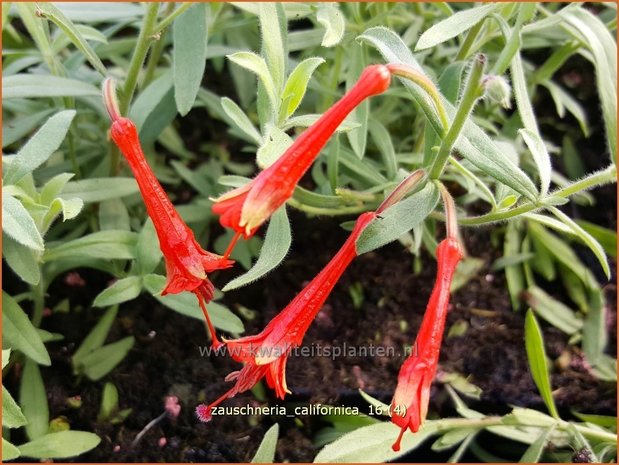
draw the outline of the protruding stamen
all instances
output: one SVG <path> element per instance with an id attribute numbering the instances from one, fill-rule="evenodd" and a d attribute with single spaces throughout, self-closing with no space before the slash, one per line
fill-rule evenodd
<path id="1" fill-rule="evenodd" d="M 241 232 L 237 231 L 231 240 L 223 256 L 223 259 L 226 260 L 231 254 L 232 253 L 235 246 L 241 236 Z"/>
<path id="2" fill-rule="evenodd" d="M 103 83 L 103 98 L 104 104 L 112 121 L 114 122 L 121 118 L 116 92 L 114 79 L 108 77 Z"/>
<path id="3" fill-rule="evenodd" d="M 410 174 L 402 181 L 395 188 L 384 200 L 377 209 L 375 213 L 378 214 L 382 213 L 383 211 L 397 203 L 401 200 L 425 177 L 425 173 L 422 169 L 418 169 Z"/>
<path id="4" fill-rule="evenodd" d="M 220 348 L 223 344 L 219 340 L 215 331 L 215 329 L 211 321 L 206 305 L 204 301 L 204 297 L 198 289 L 196 293 L 197 298 L 201 309 L 205 317 L 206 323 L 212 339 L 212 348 L 216 349 Z"/>

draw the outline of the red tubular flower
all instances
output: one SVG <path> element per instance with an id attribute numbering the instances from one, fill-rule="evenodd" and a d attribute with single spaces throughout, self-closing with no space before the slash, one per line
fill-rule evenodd
<path id="1" fill-rule="evenodd" d="M 241 370 L 232 373 L 226 377 L 226 381 L 235 381 L 235 385 L 217 400 L 208 405 L 199 405 L 196 409 L 196 414 L 201 421 L 210 421 L 212 408 L 225 400 L 250 389 L 265 376 L 269 387 L 274 389 L 278 398 L 283 399 L 286 393 L 290 393 L 286 385 L 285 372 L 287 358 L 291 350 L 300 345 L 307 330 L 342 274 L 350 263 L 357 255 L 355 243 L 362 231 L 377 215 L 373 212 L 366 212 L 359 217 L 351 234 L 342 247 L 326 266 L 276 317 L 272 319 L 263 331 L 257 335 L 242 338 L 225 342 L 232 358 L 245 364 Z"/>
<path id="2" fill-rule="evenodd" d="M 462 249 L 457 238 L 457 229 L 455 223 L 455 209 L 451 200 L 446 198 L 446 208 L 448 212 L 448 237 L 439 244 L 437 250 L 437 261 L 438 265 L 437 278 L 419 331 L 415 343 L 415 351 L 403 364 L 399 373 L 398 382 L 391 406 L 392 416 L 392 421 L 402 429 L 392 448 L 399 452 L 402 435 L 408 429 L 416 433 L 426 417 L 430 396 L 430 388 L 435 375 L 449 302 L 451 284 L 455 270 L 459 262 L 463 257 Z M 442 191 L 445 197 L 446 191 Z"/>
<path id="3" fill-rule="evenodd" d="M 167 282 L 162 295 L 179 293 L 185 291 L 193 292 L 197 297 L 213 339 L 213 345 L 220 345 L 205 306 L 213 297 L 214 287 L 208 278 L 207 273 L 232 266 L 233 262 L 213 253 L 204 250 L 198 244 L 192 231 L 181 218 L 149 166 L 143 153 L 135 124 L 129 119 L 120 116 L 115 98 L 114 85 L 112 80 L 108 79 L 104 84 L 104 100 L 112 121 L 110 132 L 111 137 L 125 157 L 133 172 L 141 193 L 149 215 L 153 222 L 165 261 L 167 277 Z"/>
<path id="4" fill-rule="evenodd" d="M 222 226 L 234 229 L 238 236 L 242 234 L 246 238 L 251 237 L 262 224 L 283 204 L 291 197 L 297 184 L 316 158 L 330 137 L 349 113 L 366 98 L 384 92 L 390 85 L 390 72 L 385 65 L 371 65 L 364 70 L 355 86 L 297 138 L 287 151 L 274 163 L 262 172 L 249 183 L 220 196 L 212 207 L 213 212 L 219 215 Z"/>

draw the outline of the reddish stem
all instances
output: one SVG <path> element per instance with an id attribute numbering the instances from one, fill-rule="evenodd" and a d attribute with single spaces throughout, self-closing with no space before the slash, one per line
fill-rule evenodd
<path id="1" fill-rule="evenodd" d="M 212 339 L 212 345 L 214 349 L 217 349 L 223 345 L 219 340 L 217 336 L 216 332 L 211 320 L 205 304 L 204 299 L 200 292 L 195 292 L 201 309 L 205 317 L 206 323 Z"/>
<path id="2" fill-rule="evenodd" d="M 242 233 L 238 231 L 237 231 L 231 240 L 226 250 L 223 255 L 223 259 L 226 260 L 230 256 Z"/>

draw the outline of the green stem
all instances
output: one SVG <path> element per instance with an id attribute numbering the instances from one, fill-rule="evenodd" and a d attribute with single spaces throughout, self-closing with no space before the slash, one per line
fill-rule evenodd
<path id="1" fill-rule="evenodd" d="M 617 169 L 615 165 L 611 165 L 605 169 L 592 174 L 584 178 L 569 185 L 556 190 L 550 193 L 547 197 L 556 197 L 567 198 L 573 195 L 586 190 L 616 181 L 617 179 Z M 527 202 L 508 211 L 498 212 L 494 212 L 474 217 L 459 218 L 459 223 L 463 225 L 479 225 L 506 220 L 539 209 L 544 208 L 544 203 L 539 203 L 535 204 L 531 202 Z M 441 214 L 432 214 L 435 216 Z"/>
<path id="2" fill-rule="evenodd" d="M 153 79 L 155 71 L 163 53 L 164 45 L 163 37 L 166 31 L 163 29 L 156 28 L 155 36 L 158 32 L 159 36 L 148 58 L 148 60 L 142 83 L 142 87 L 146 87 Z M 175 3 L 169 2 L 166 8 L 166 15 L 170 15 L 174 9 Z M 191 5 L 191 3 L 183 4 L 184 5 Z"/>
<path id="3" fill-rule="evenodd" d="M 153 37 L 159 6 L 159 2 L 148 3 L 146 9 L 146 13 L 144 19 L 137 41 L 135 50 L 131 59 L 122 94 L 120 98 L 120 108 L 121 114 L 125 115 L 127 112 L 137 85 L 139 74 L 149 49 Z"/>
<path id="4" fill-rule="evenodd" d="M 418 85 L 429 95 L 432 100 L 444 130 L 446 131 L 449 126 L 449 120 L 447 116 L 445 108 L 440 97 L 438 89 L 430 79 L 422 73 L 406 65 L 402 64 L 391 63 L 386 66 L 393 75 L 405 78 Z"/>
<path id="5" fill-rule="evenodd" d="M 613 433 L 606 431 L 602 431 L 595 429 L 590 428 L 580 424 L 572 423 L 565 422 L 567 427 L 571 425 L 585 436 L 602 441 L 616 443 L 617 441 L 617 435 Z"/>
<path id="6" fill-rule="evenodd" d="M 484 19 L 470 29 L 465 39 L 462 43 L 458 52 L 456 56 L 455 61 L 465 60 L 471 52 L 472 47 L 480 31 L 484 24 Z"/>
<path id="7" fill-rule="evenodd" d="M 477 100 L 483 93 L 482 82 L 486 61 L 485 55 L 479 54 L 475 57 L 461 101 L 451 125 L 441 143 L 438 153 L 430 170 L 429 175 L 431 179 L 438 179 L 442 172 L 449 158 L 452 148 L 460 134 L 465 123 L 474 107 Z"/>
<path id="8" fill-rule="evenodd" d="M 344 206 L 336 208 L 330 208 L 316 207 L 304 204 L 292 198 L 287 201 L 287 203 L 294 208 L 309 214 L 331 216 L 336 216 L 352 214 L 357 214 L 372 210 L 378 205 L 378 201 L 372 204 L 367 204 L 355 206 Z"/>
<path id="9" fill-rule="evenodd" d="M 187 2 L 185 3 L 181 3 L 181 5 L 173 11 L 169 13 L 166 17 L 153 28 L 153 33 L 155 34 L 161 32 L 165 29 L 179 16 L 189 8 L 193 5 L 193 2 Z M 169 5 L 173 7 L 176 3 L 170 2 Z"/>
<path id="10" fill-rule="evenodd" d="M 32 293 L 34 297 L 34 309 L 32 319 L 32 323 L 35 327 L 39 327 L 41 324 L 43 316 L 44 306 L 45 287 L 44 282 L 43 273 L 40 273 L 41 277 L 40 281 L 36 286 L 32 286 Z"/>

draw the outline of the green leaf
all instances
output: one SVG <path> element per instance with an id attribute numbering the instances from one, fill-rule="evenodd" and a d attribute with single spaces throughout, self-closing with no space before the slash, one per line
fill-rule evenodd
<path id="1" fill-rule="evenodd" d="M 271 106 L 271 111 L 275 111 L 279 105 L 279 100 L 276 95 L 275 84 L 274 80 L 269 71 L 266 61 L 261 57 L 252 52 L 246 52 L 238 52 L 227 56 L 230 61 L 256 74 L 262 83 Z"/>
<path id="2" fill-rule="evenodd" d="M 29 134 L 47 118 L 56 111 L 53 109 L 46 109 L 32 114 L 28 114 L 23 116 L 17 115 L 12 119 L 5 118 L 2 130 L 2 148 L 7 147 Z"/>
<path id="3" fill-rule="evenodd" d="M 259 18 L 262 42 L 262 47 L 261 54 L 265 59 L 269 74 L 272 79 L 276 95 L 279 95 L 283 87 L 285 75 L 285 61 L 288 55 L 286 50 L 287 38 L 287 26 L 285 17 L 282 6 L 279 4 L 267 2 L 260 2 L 258 14 Z M 278 106 L 272 107 L 277 114 Z"/>
<path id="4" fill-rule="evenodd" d="M 74 25 L 72 21 L 68 18 L 57 8 L 52 3 L 42 2 L 37 5 L 44 16 L 50 20 L 63 31 L 74 45 L 80 50 L 95 69 L 103 76 L 107 76 L 107 70 L 99 57 L 82 35 L 78 28 Z"/>
<path id="5" fill-rule="evenodd" d="M 15 75 L 4 77 L 2 81 L 2 99 L 23 98 L 67 97 L 100 96 L 100 90 L 92 85 L 79 80 L 43 74 L 32 75 L 30 74 L 15 74 Z"/>
<path id="6" fill-rule="evenodd" d="M 605 123 L 608 145 L 612 160 L 617 161 L 617 47 L 616 42 L 610 32 L 598 17 L 583 8 L 571 8 L 567 10 L 561 10 L 557 15 L 565 21 L 562 25 L 591 50 L 596 73 L 597 92 L 600 98 Z"/>
<path id="7" fill-rule="evenodd" d="M 374 219 L 362 232 L 356 243 L 357 254 L 360 255 L 376 249 L 386 244 L 396 240 L 404 234 L 420 223 L 432 212 L 438 201 L 439 196 L 438 191 L 433 184 L 428 183 L 423 189 L 390 207 L 381 214 L 381 218 Z"/>
<path id="8" fill-rule="evenodd" d="M 396 177 L 398 167 L 397 160 L 391 137 L 384 125 L 377 120 L 372 118 L 369 124 L 369 130 L 373 140 L 380 152 L 382 156 L 383 163 L 386 173 L 388 179 L 392 180 Z"/>
<path id="9" fill-rule="evenodd" d="M 93 303 L 93 307 L 105 307 L 135 299 L 141 293 L 142 285 L 141 278 L 138 276 L 129 276 L 129 277 L 118 280 L 98 294 Z"/>
<path id="10" fill-rule="evenodd" d="M 141 92 L 132 105 L 128 115 L 134 122 L 138 130 L 140 140 L 143 146 L 147 146 L 152 143 L 160 136 L 162 132 L 173 120 L 177 113 L 176 104 L 174 98 L 174 86 L 172 70 L 169 70 L 151 83 Z"/>
<path id="11" fill-rule="evenodd" d="M 290 247 L 292 239 L 289 221 L 286 213 L 285 206 L 281 206 L 271 217 L 260 254 L 254 266 L 247 272 L 229 282 L 222 290 L 225 292 L 244 286 L 259 279 L 277 267 L 285 257 Z"/>
<path id="12" fill-rule="evenodd" d="M 20 150 L 12 161 L 4 176 L 4 184 L 16 184 L 25 176 L 33 171 L 42 164 L 59 148 L 67 133 L 74 117 L 76 113 L 74 110 L 67 110 L 58 113 L 50 118 L 29 140 Z"/>
<path id="13" fill-rule="evenodd" d="M 5 192 L 2 198 L 2 228 L 4 233 L 19 243 L 33 250 L 40 251 L 44 250 L 44 245 L 43 240 L 32 217 L 20 201 L 15 198 L 11 195 Z"/>
<path id="14" fill-rule="evenodd" d="M 399 452 L 393 451 L 391 447 L 400 432 L 400 427 L 390 422 L 382 422 L 360 428 L 343 436 L 339 439 L 323 448 L 314 459 L 314 463 L 339 463 L 343 462 L 364 463 L 380 463 L 392 460 L 404 455 L 418 447 L 435 432 L 436 426 L 430 421 L 426 421 L 416 434 L 406 434 L 402 437 L 401 448 Z"/>
<path id="15" fill-rule="evenodd" d="M 601 289 L 589 291 L 588 307 L 583 329 L 582 348 L 588 363 L 592 366 L 596 366 L 602 357 L 608 341 L 606 308 L 604 295 Z"/>
<path id="16" fill-rule="evenodd" d="M 7 346 L 20 351 L 37 363 L 48 366 L 52 364 L 47 351 L 35 328 L 17 302 L 10 295 L 3 291 L 2 294 L 2 316 L 3 338 L 3 345 Z"/>
<path id="17" fill-rule="evenodd" d="M 60 432 L 48 434 L 18 447 L 22 456 L 34 458 L 65 458 L 77 456 L 90 450 L 96 447 L 101 441 L 99 437 L 93 433 L 78 431 L 63 431 Z"/>
<path id="18" fill-rule="evenodd" d="M 88 355 L 103 345 L 109 333 L 118 312 L 118 304 L 108 309 L 89 333 L 82 342 L 72 357 L 72 363 L 76 374 L 83 370 L 83 359 Z"/>
<path id="19" fill-rule="evenodd" d="M 132 20 L 141 17 L 145 10 L 137 4 L 127 3 L 119 3 L 112 8 L 109 8 L 109 3 L 103 2 L 95 2 L 87 3 L 83 2 L 71 3 L 62 2 L 57 4 L 58 8 L 69 18 L 73 21 L 91 23 L 99 23 L 103 22 Z"/>
<path id="20" fill-rule="evenodd" d="M 338 44 L 342 40 L 345 30 L 345 19 L 339 8 L 338 4 L 333 2 L 318 3 L 318 10 L 316 14 L 317 21 L 325 28 L 325 32 L 321 44 L 324 47 L 333 47 Z"/>
<path id="21" fill-rule="evenodd" d="M 7 235 L 3 233 L 2 238 L 2 254 L 8 266 L 25 282 L 32 285 L 37 285 L 40 281 L 41 276 L 40 271 L 39 257 L 40 253 L 33 250 L 19 243 L 12 239 Z"/>
<path id="22" fill-rule="evenodd" d="M 135 343 L 135 339 L 132 335 L 116 342 L 105 345 L 91 352 L 80 360 L 83 365 L 83 372 L 91 381 L 96 381 L 102 378 L 110 372 L 124 359 Z"/>
<path id="23" fill-rule="evenodd" d="M 583 323 L 581 319 L 577 318 L 575 312 L 561 302 L 553 298 L 540 288 L 536 286 L 532 286 L 527 289 L 526 298 L 527 302 L 538 315 L 554 326 L 568 334 L 573 334 L 582 329 Z"/>
<path id="24" fill-rule="evenodd" d="M 617 233 L 612 230 L 587 221 L 578 219 L 576 223 L 600 243 L 606 253 L 616 259 L 617 257 Z"/>
<path id="25" fill-rule="evenodd" d="M 349 117 L 360 125 L 358 129 L 345 133 L 354 152 L 359 159 L 362 159 L 365 153 L 367 141 L 369 113 L 370 111 L 370 100 L 367 99 L 362 102 L 350 113 Z M 359 44 L 353 43 L 350 52 L 350 62 L 346 80 L 346 87 L 348 91 L 355 85 L 362 71 L 368 63 L 367 50 Z"/>
<path id="26" fill-rule="evenodd" d="M 7 366 L 10 360 L 11 348 L 2 350 L 2 371 Z"/>
<path id="27" fill-rule="evenodd" d="M 256 154 L 256 162 L 261 169 L 265 169 L 271 165 L 284 154 L 289 147 L 293 144 L 293 140 L 282 130 L 276 126 L 269 123 L 266 124 L 264 143 L 259 148 Z"/>
<path id="28" fill-rule="evenodd" d="M 544 143 L 540 137 L 539 134 L 528 129 L 520 129 L 519 132 L 530 151 L 537 167 L 540 178 L 540 193 L 542 197 L 546 196 L 549 188 L 552 169 L 549 154 Z"/>
<path id="29" fill-rule="evenodd" d="M 520 463 L 537 463 L 542 455 L 543 451 L 546 446 L 547 441 L 549 437 L 555 429 L 555 425 L 543 430 L 543 431 L 537 439 L 527 449 L 520 459 Z"/>
<path id="30" fill-rule="evenodd" d="M 610 279 L 611 273 L 609 264 L 603 248 L 598 241 L 564 213 L 555 207 L 549 207 L 549 209 L 554 215 L 571 229 L 575 235 L 585 243 L 592 251 L 598 260 L 607 278 Z"/>
<path id="31" fill-rule="evenodd" d="M 550 413 L 553 417 L 558 419 L 559 417 L 552 395 L 548 366 L 543 342 L 543 338 L 541 330 L 532 311 L 528 309 L 525 319 L 525 345 L 531 373 L 537 387 Z"/>
<path id="32" fill-rule="evenodd" d="M 83 236 L 79 238 L 48 247 L 44 254 L 44 260 L 46 261 L 80 257 L 89 258 L 101 258 L 109 260 L 114 259 L 135 259 L 136 253 L 137 233 L 128 231 L 120 231 L 108 230 L 98 232 Z"/>
<path id="33" fill-rule="evenodd" d="M 98 416 L 96 421 L 106 421 L 110 419 L 118 410 L 118 391 L 115 385 L 109 382 L 106 382 L 103 389 L 101 404 Z"/>
<path id="34" fill-rule="evenodd" d="M 542 85 L 547 88 L 555 104 L 558 115 L 562 118 L 564 118 L 566 109 L 576 118 L 585 137 L 589 137 L 590 131 L 586 114 L 584 109 L 581 104 L 561 87 L 550 80 L 547 80 L 540 83 Z"/>
<path id="35" fill-rule="evenodd" d="M 20 387 L 19 402 L 27 422 L 25 427 L 28 438 L 32 440 L 39 438 L 47 433 L 49 425 L 49 410 L 46 391 L 38 365 L 29 359 L 25 362 Z"/>
<path id="36" fill-rule="evenodd" d="M 160 302 L 167 307 L 181 314 L 203 321 L 204 316 L 199 306 L 196 296 L 191 293 L 185 292 L 181 294 L 169 294 L 165 296 L 161 296 L 160 294 L 165 285 L 166 279 L 161 275 L 151 274 L 144 277 L 144 287 Z M 233 313 L 226 307 L 215 302 L 210 302 L 207 306 L 213 325 L 221 330 L 236 334 L 244 332 L 244 327 L 240 318 Z"/>
<path id="37" fill-rule="evenodd" d="M 513 309 L 517 310 L 521 308 L 520 294 L 525 288 L 525 280 L 522 268 L 518 263 L 505 267 L 505 275 L 511 303 Z M 520 250 L 521 238 L 515 221 L 508 223 L 505 236 L 503 254 L 506 259 L 519 255 Z"/>
<path id="38" fill-rule="evenodd" d="M 423 33 L 419 39 L 414 51 L 418 51 L 433 47 L 455 37 L 473 27 L 496 9 L 498 5 L 492 4 L 485 5 L 473 8 L 466 8 L 435 24 Z"/>
<path id="39" fill-rule="evenodd" d="M 207 3 L 196 3 L 190 7 L 174 21 L 173 30 L 173 49 L 172 53 L 173 59 L 174 96 L 179 114 L 183 117 L 190 111 L 195 101 L 204 73 L 206 62 L 207 39 L 208 35 L 207 24 L 210 8 Z"/>
<path id="40" fill-rule="evenodd" d="M 278 436 L 279 432 L 279 427 L 278 423 L 273 424 L 265 434 L 251 462 L 252 463 L 273 463 L 274 461 Z"/>
<path id="41" fill-rule="evenodd" d="M 2 439 L 2 460 L 3 462 L 14 459 L 20 456 L 20 452 L 18 448 L 3 438 Z M 7 8 L 5 7 L 3 10 Z"/>
<path id="42" fill-rule="evenodd" d="M 2 385 L 2 426 L 9 428 L 18 428 L 26 424 L 27 421 L 21 410 L 7 389 Z"/>
<path id="43" fill-rule="evenodd" d="M 129 178 L 118 177 L 114 178 L 94 178 L 71 182 L 67 183 L 60 195 L 61 199 L 80 198 L 85 203 L 100 202 L 106 200 L 123 197 L 137 193 L 139 190 L 137 183 L 134 178 Z"/>
<path id="44" fill-rule="evenodd" d="M 222 108 L 231 123 L 235 126 L 252 141 L 259 145 L 262 144 L 262 137 L 261 135 L 254 126 L 250 119 L 236 103 L 227 97 L 222 97 L 221 102 Z"/>
<path id="45" fill-rule="evenodd" d="M 156 267 L 162 259 L 162 255 L 157 234 L 151 219 L 149 217 L 145 222 L 141 232 L 139 233 L 136 252 L 137 266 L 138 273 L 141 275 L 145 275 L 153 272 Z"/>
<path id="46" fill-rule="evenodd" d="M 99 226 L 100 230 L 124 230 L 128 231 L 131 230 L 129 213 L 123 201 L 118 198 L 103 201 L 100 203 L 98 211 L 99 215 Z"/>
<path id="47" fill-rule="evenodd" d="M 75 176 L 74 173 L 60 173 L 52 178 L 43 185 L 40 192 L 40 203 L 43 205 L 50 205 L 61 193 L 65 187 L 68 181 Z"/>
<path id="48" fill-rule="evenodd" d="M 290 117 L 296 110 L 300 104 L 306 92 L 309 81 L 317 67 L 326 61 L 320 57 L 310 57 L 299 63 L 289 75 L 284 88 L 282 96 L 282 101 L 287 102 L 285 107 L 284 120 Z"/>
<path id="49" fill-rule="evenodd" d="M 481 128 L 469 120 L 464 126 L 462 133 L 456 142 L 454 148 L 464 157 L 479 169 L 533 201 L 537 201 L 537 190 L 534 184 L 516 164 L 504 155 L 503 151 L 485 134 Z M 365 31 L 357 40 L 367 42 L 376 47 L 387 62 L 408 64 L 418 71 L 424 72 L 403 41 L 391 30 L 381 27 L 375 27 Z M 408 89 L 426 116 L 433 129 L 438 133 L 442 133 L 442 125 L 435 112 L 433 103 L 426 93 L 419 87 L 407 80 L 401 80 L 402 84 Z M 443 103 L 450 118 L 455 114 L 454 106 L 444 98 Z"/>

